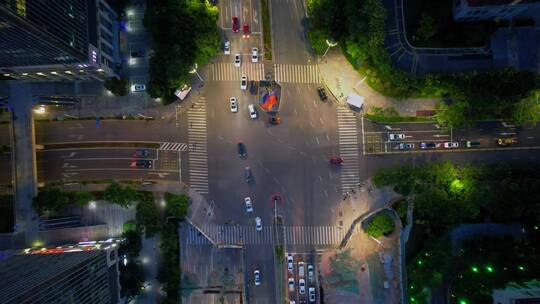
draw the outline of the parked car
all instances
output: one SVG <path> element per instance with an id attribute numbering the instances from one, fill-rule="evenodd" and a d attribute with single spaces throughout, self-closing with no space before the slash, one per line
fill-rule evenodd
<path id="1" fill-rule="evenodd" d="M 288 254 L 287 257 L 287 267 L 289 271 L 292 271 L 293 269 L 293 256 L 290 254 Z"/>
<path id="2" fill-rule="evenodd" d="M 232 17 L 232 31 L 235 33 L 239 32 L 239 26 L 240 28 L 239 21 L 238 17 L 234 16 L 236 17 Z"/>
<path id="3" fill-rule="evenodd" d="M 241 90 L 246 90 L 247 88 L 247 77 L 246 75 L 242 75 L 241 78 Z"/>
<path id="4" fill-rule="evenodd" d="M 258 48 L 254 47 L 252 49 L 252 57 L 251 55 L 252 61 L 253 63 L 257 63 L 258 61 Z"/>
<path id="5" fill-rule="evenodd" d="M 324 87 L 318 87 L 317 90 L 317 92 L 319 96 L 322 101 L 326 101 L 327 97 L 328 98 L 326 94 L 325 89 Z"/>
<path id="6" fill-rule="evenodd" d="M 397 148 L 395 149 L 402 150 L 410 150 L 414 148 L 414 144 L 410 143 L 401 143 L 395 147 Z"/>
<path id="7" fill-rule="evenodd" d="M 305 263 L 303 262 L 298 262 L 298 273 L 299 277 L 304 277 L 305 273 Z"/>
<path id="8" fill-rule="evenodd" d="M 261 231 L 262 229 L 262 221 L 260 217 L 256 217 L 255 219 L 256 229 L 257 231 Z"/>
<path id="9" fill-rule="evenodd" d="M 250 38 L 250 28 L 248 24 L 247 23 L 243 25 L 243 36 L 241 37 L 246 38 Z"/>
<path id="10" fill-rule="evenodd" d="M 256 286 L 259 286 L 261 283 L 261 275 L 259 270 L 255 270 L 254 273 L 254 282 Z"/>
<path id="11" fill-rule="evenodd" d="M 257 112 L 255 108 L 254 104 L 249 104 L 248 107 L 250 118 L 255 119 L 257 118 Z"/>
<path id="12" fill-rule="evenodd" d="M 230 108 L 231 112 L 235 113 L 238 112 L 238 106 L 236 97 L 230 97 Z"/>
<path id="13" fill-rule="evenodd" d="M 134 85 L 133 86 L 133 92 L 144 92 L 146 90 L 146 86 L 143 84 L 136 84 Z"/>
<path id="14" fill-rule="evenodd" d="M 148 157 L 149 153 L 150 152 L 146 149 L 137 149 L 133 154 L 132 156 L 137 158 L 141 158 Z"/>
<path id="15" fill-rule="evenodd" d="M 240 158 L 244 158 L 247 157 L 247 150 L 244 143 L 243 142 L 239 142 L 237 146 L 238 146 L 238 153 Z"/>
<path id="16" fill-rule="evenodd" d="M 290 292 L 294 292 L 294 288 L 295 286 L 294 282 L 294 278 L 289 278 L 288 280 L 288 284 L 289 290 Z"/>
<path id="17" fill-rule="evenodd" d="M 316 300 L 315 288 L 314 287 L 310 287 L 308 290 L 309 297 L 309 301 L 310 303 L 314 303 Z"/>
<path id="18" fill-rule="evenodd" d="M 269 119 L 269 123 L 275 125 L 279 125 L 281 122 L 281 118 L 279 117 L 270 117 Z"/>
<path id="19" fill-rule="evenodd" d="M 305 281 L 304 279 L 300 279 L 299 282 L 299 293 L 301 294 L 305 294 L 305 290 L 306 286 Z"/>
<path id="20" fill-rule="evenodd" d="M 314 281 L 314 269 L 313 265 L 309 264 L 307 267 L 308 277 L 309 281 L 312 282 Z"/>
<path id="21" fill-rule="evenodd" d="M 477 147 L 481 145 L 481 143 L 477 141 L 467 141 L 466 144 L 467 147 L 470 148 Z"/>
<path id="22" fill-rule="evenodd" d="M 432 142 L 421 142 L 420 144 L 420 148 L 423 149 L 434 149 L 436 148 L 436 144 Z"/>
<path id="23" fill-rule="evenodd" d="M 248 183 L 252 181 L 253 179 L 252 173 L 250 167 L 245 167 L 244 170 L 244 174 L 245 182 Z"/>
<path id="24" fill-rule="evenodd" d="M 235 54 L 234 61 L 234 66 L 238 68 L 241 66 L 241 55 L 239 54 Z"/>
<path id="25" fill-rule="evenodd" d="M 252 204 L 251 199 L 250 197 L 245 197 L 244 199 L 246 211 L 247 213 L 251 213 L 253 212 L 253 208 Z"/>
<path id="26" fill-rule="evenodd" d="M 226 55 L 230 55 L 230 41 L 226 41 L 224 44 L 224 54 Z"/>
<path id="27" fill-rule="evenodd" d="M 405 134 L 401 133 L 390 133 L 389 136 L 389 140 L 392 141 L 402 140 L 405 139 Z"/>
<path id="28" fill-rule="evenodd" d="M 513 137 L 505 137 L 501 138 L 498 138 L 497 143 L 500 146 L 508 146 L 517 142 L 517 138 Z"/>
<path id="29" fill-rule="evenodd" d="M 457 148 L 459 147 L 459 143 L 457 142 L 445 142 L 443 145 L 444 148 L 449 149 Z"/>

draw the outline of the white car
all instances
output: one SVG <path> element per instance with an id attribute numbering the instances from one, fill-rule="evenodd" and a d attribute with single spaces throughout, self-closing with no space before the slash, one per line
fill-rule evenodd
<path id="1" fill-rule="evenodd" d="M 260 217 L 256 217 L 255 219 L 256 229 L 257 231 L 261 231 L 262 229 L 262 222 Z"/>
<path id="2" fill-rule="evenodd" d="M 241 90 L 247 90 L 247 86 L 248 80 L 246 75 L 242 75 L 241 78 Z"/>
<path id="3" fill-rule="evenodd" d="M 457 148 L 459 147 L 459 143 L 457 142 L 445 142 L 444 144 L 444 148 L 450 149 L 453 148 Z"/>
<path id="4" fill-rule="evenodd" d="M 293 270 L 293 256 L 289 254 L 287 256 L 287 262 L 288 270 L 291 271 Z"/>
<path id="5" fill-rule="evenodd" d="M 231 112 L 235 113 L 238 112 L 238 106 L 236 97 L 230 97 L 230 108 Z"/>
<path id="6" fill-rule="evenodd" d="M 226 55 L 230 55 L 230 41 L 226 41 L 224 44 L 224 54 Z"/>
<path id="7" fill-rule="evenodd" d="M 308 278 L 310 282 L 313 282 L 314 278 L 314 269 L 313 264 L 312 266 L 311 264 L 307 266 L 308 274 Z"/>
<path id="8" fill-rule="evenodd" d="M 257 117 L 257 111 L 255 110 L 255 106 L 253 104 L 249 104 L 248 106 L 249 114 L 252 119 L 256 119 Z"/>
<path id="9" fill-rule="evenodd" d="M 251 55 L 252 61 L 253 63 L 257 63 L 258 61 L 258 48 L 254 47 L 253 49 L 252 47 L 252 57 Z"/>
<path id="10" fill-rule="evenodd" d="M 299 293 L 301 294 L 305 294 L 306 288 L 305 280 L 304 279 L 300 279 L 299 282 Z"/>
<path id="11" fill-rule="evenodd" d="M 239 54 L 235 54 L 234 61 L 234 66 L 238 68 L 241 66 L 241 55 Z"/>
<path id="12" fill-rule="evenodd" d="M 299 277 L 304 277 L 305 275 L 305 263 L 303 262 L 298 262 L 298 273 Z"/>
<path id="13" fill-rule="evenodd" d="M 401 140 L 405 139 L 405 134 L 401 133 L 390 133 L 389 136 L 389 140 L 393 141 L 394 140 Z"/>
<path id="14" fill-rule="evenodd" d="M 294 292 L 294 278 L 289 278 L 288 281 L 289 290 L 290 292 Z"/>
<path id="15" fill-rule="evenodd" d="M 261 279 L 260 272 L 259 270 L 255 270 L 254 273 L 254 282 L 256 286 L 259 286 L 261 283 Z"/>
<path id="16" fill-rule="evenodd" d="M 246 197 L 244 198 L 245 204 L 246 212 L 250 213 L 254 211 L 253 210 L 251 199 L 250 197 Z"/>
<path id="17" fill-rule="evenodd" d="M 309 301 L 310 303 L 314 303 L 316 300 L 315 293 L 315 289 L 314 287 L 310 287 L 308 290 L 309 296 Z"/>
<path id="18" fill-rule="evenodd" d="M 146 90 L 146 88 L 144 84 L 135 84 L 134 86 L 133 84 L 133 88 L 132 91 L 135 92 L 142 92 Z"/>

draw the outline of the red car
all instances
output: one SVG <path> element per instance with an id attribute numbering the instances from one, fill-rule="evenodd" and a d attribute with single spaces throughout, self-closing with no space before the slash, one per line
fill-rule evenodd
<path id="1" fill-rule="evenodd" d="M 340 165 L 343 161 L 343 159 L 341 157 L 337 156 L 331 156 L 329 159 L 331 164 L 338 165 Z"/>
<path id="2" fill-rule="evenodd" d="M 244 24 L 243 27 L 243 38 L 250 38 L 250 29 L 248 24 Z"/>
<path id="3" fill-rule="evenodd" d="M 232 31 L 236 33 L 239 32 L 239 21 L 238 17 L 233 17 L 232 20 Z"/>

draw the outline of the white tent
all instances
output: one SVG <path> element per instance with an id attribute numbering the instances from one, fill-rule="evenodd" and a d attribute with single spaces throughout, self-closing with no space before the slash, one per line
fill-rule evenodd
<path id="1" fill-rule="evenodd" d="M 364 99 L 363 97 L 356 94 L 350 93 L 346 98 L 346 102 L 350 105 L 359 109 L 361 109 L 363 105 L 364 101 Z"/>

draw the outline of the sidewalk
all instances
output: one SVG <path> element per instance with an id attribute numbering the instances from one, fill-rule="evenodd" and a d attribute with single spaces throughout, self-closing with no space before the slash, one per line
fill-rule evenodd
<path id="1" fill-rule="evenodd" d="M 370 88 L 366 82 L 366 78 L 362 77 L 351 65 L 342 53 L 340 48 L 336 47 L 331 49 L 324 58 L 319 58 L 318 67 L 324 83 L 330 92 L 338 101 L 341 105 L 345 105 L 345 98 L 350 93 L 354 93 L 364 97 L 363 113 L 368 113 L 374 107 L 386 108 L 393 107 L 402 116 L 415 116 L 417 110 L 434 110 L 438 100 L 436 99 L 414 99 L 400 100 L 393 98 L 384 96 Z"/>

